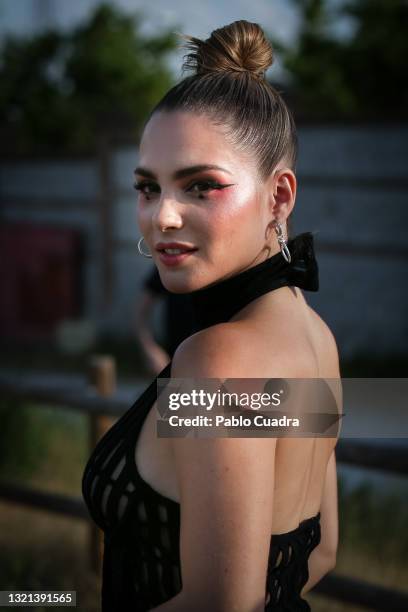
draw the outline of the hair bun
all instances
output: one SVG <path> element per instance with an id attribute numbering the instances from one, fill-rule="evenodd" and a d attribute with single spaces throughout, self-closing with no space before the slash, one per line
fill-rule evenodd
<path id="1" fill-rule="evenodd" d="M 183 34 L 179 34 L 186 42 L 183 46 L 192 51 L 184 56 L 183 70 L 192 69 L 198 74 L 213 72 L 249 72 L 255 75 L 263 76 L 268 68 L 272 65 L 274 60 L 272 46 L 266 37 L 262 28 L 256 23 L 249 22 L 245 20 L 240 20 L 213 31 L 208 39 L 204 40 Z"/>

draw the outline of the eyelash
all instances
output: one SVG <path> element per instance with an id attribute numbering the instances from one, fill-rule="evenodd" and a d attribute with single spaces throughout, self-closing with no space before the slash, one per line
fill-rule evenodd
<path id="1" fill-rule="evenodd" d="M 195 185 L 206 185 L 209 187 L 202 191 L 208 191 L 212 189 L 220 190 L 230 185 L 222 185 L 212 180 L 202 180 L 200 181 L 196 181 L 190 185 L 189 190 Z M 141 181 L 134 184 L 134 188 L 144 195 L 147 196 L 152 195 L 152 193 L 145 193 L 143 190 L 144 187 L 149 186 L 155 186 L 155 184 L 151 182 L 145 181 Z M 201 191 L 197 193 L 203 193 Z"/>

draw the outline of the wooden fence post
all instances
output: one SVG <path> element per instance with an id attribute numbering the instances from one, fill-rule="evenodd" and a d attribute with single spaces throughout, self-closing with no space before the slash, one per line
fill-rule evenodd
<path id="1" fill-rule="evenodd" d="M 104 355 L 92 355 L 89 361 L 88 370 L 88 378 L 89 384 L 93 386 L 101 397 L 108 397 L 114 394 L 116 390 L 116 372 L 115 361 L 112 356 Z M 90 413 L 88 418 L 89 420 L 89 454 L 91 453 L 100 439 L 112 425 L 115 419 L 109 416 Z M 103 546 L 103 533 L 96 524 L 91 524 L 90 529 L 90 561 L 92 570 L 100 576 L 102 568 Z"/>

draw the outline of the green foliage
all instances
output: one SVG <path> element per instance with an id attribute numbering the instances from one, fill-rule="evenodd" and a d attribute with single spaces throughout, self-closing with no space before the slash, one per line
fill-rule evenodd
<path id="1" fill-rule="evenodd" d="M 403 0 L 352 0 L 345 6 L 345 13 L 356 20 L 357 26 L 354 36 L 349 47 L 347 61 L 348 79 L 353 89 L 359 111 L 365 109 L 371 114 L 389 115 L 393 113 L 406 115 L 408 100 L 408 72 L 406 59 L 408 54 L 408 3 Z"/>
<path id="2" fill-rule="evenodd" d="M 328 0 L 292 0 L 301 12 L 301 28 L 295 49 L 279 45 L 283 52 L 283 63 L 290 76 L 297 108 L 300 114 L 310 118 L 353 118 L 360 119 L 405 117 L 408 101 L 408 72 L 406 62 L 408 51 L 408 39 L 406 35 L 408 24 L 408 3 L 401 0 L 348 0 L 337 11 L 329 10 Z M 350 38 L 341 38 L 334 35 L 331 30 L 336 20 L 343 17 L 348 18 L 352 25 Z"/>
<path id="3" fill-rule="evenodd" d="M 172 84 L 172 78 L 165 62 L 167 54 L 177 46 L 175 36 L 171 31 L 149 38 L 140 34 L 141 14 L 125 15 L 109 4 L 99 6 L 88 22 L 68 33 L 48 32 L 30 39 L 7 38 L 2 50 L 0 69 L 0 122 L 12 126 L 17 150 L 43 153 L 60 151 L 87 152 L 94 150 L 101 131 L 106 132 L 119 123 L 138 132 L 146 114 Z"/>
<path id="4" fill-rule="evenodd" d="M 0 403 L 0 478 L 9 481 L 14 481 L 14 479 L 28 478 L 35 472 L 47 447 L 46 439 L 33 412 L 26 403 L 9 399 L 2 399 Z"/>
<path id="5" fill-rule="evenodd" d="M 381 493 L 370 483 L 363 483 L 349 493 L 345 492 L 344 484 L 339 477 L 339 529 L 341 536 L 341 546 L 345 548 L 355 548 L 374 558 L 380 557 L 391 559 L 402 566 L 407 567 L 408 545 L 408 534 L 406 528 L 408 517 L 408 510 L 403 500 L 403 495 L 397 492 L 391 493 Z"/>

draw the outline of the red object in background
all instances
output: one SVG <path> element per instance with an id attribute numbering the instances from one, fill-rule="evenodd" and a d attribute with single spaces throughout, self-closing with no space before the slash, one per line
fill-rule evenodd
<path id="1" fill-rule="evenodd" d="M 3 337 L 19 339 L 46 339 L 54 333 L 57 324 L 65 318 L 74 318 L 81 315 L 82 301 L 82 292 L 81 275 L 82 261 L 81 236 L 78 230 L 25 223 L 3 223 L 0 228 L 0 332 Z"/>

